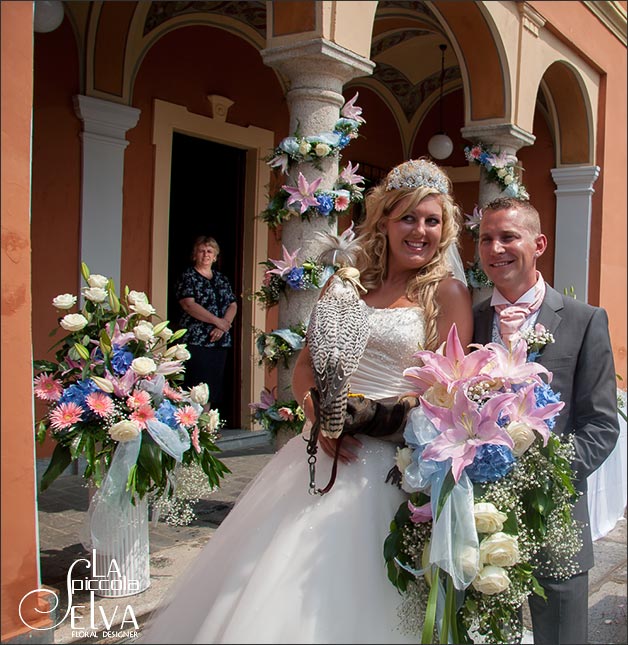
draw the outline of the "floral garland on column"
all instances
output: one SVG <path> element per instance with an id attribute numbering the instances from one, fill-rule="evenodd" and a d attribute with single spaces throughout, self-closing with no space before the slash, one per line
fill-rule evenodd
<path id="1" fill-rule="evenodd" d="M 529 193 L 518 177 L 516 171 L 524 169 L 517 162 L 517 156 L 505 152 L 495 153 L 482 143 L 478 142 L 474 145 L 465 147 L 464 151 L 466 160 L 470 163 L 483 167 L 488 180 L 498 185 L 504 197 L 510 197 L 522 200 L 529 200 Z M 471 287 L 478 289 L 492 287 L 493 284 L 482 269 L 478 258 L 466 271 L 467 279 Z M 482 215 L 482 210 L 476 205 L 472 215 L 465 214 L 466 220 L 464 226 L 471 234 L 476 244 L 478 239 L 479 225 Z"/>
<path id="2" fill-rule="evenodd" d="M 304 221 L 317 217 L 335 218 L 345 212 L 351 204 L 363 200 L 364 178 L 357 173 L 358 166 L 349 162 L 340 172 L 331 189 L 327 190 L 319 189 L 322 177 L 310 182 L 299 171 L 296 187 L 285 184 L 269 199 L 268 207 L 259 215 L 271 229 L 276 229 L 292 217 L 299 216 Z M 295 164 L 310 163 L 321 170 L 321 160 L 333 155 L 339 157 L 341 152 L 358 134 L 359 128 L 365 121 L 361 108 L 356 105 L 358 93 L 341 108 L 340 115 L 332 131 L 304 137 L 297 132 L 292 136 L 284 138 L 266 160 L 269 166 L 286 174 Z M 334 267 L 321 265 L 309 258 L 299 264 L 297 258 L 301 248 L 291 252 L 282 245 L 283 258 L 279 260 L 269 259 L 263 263 L 266 268 L 262 287 L 252 295 L 266 308 L 276 305 L 283 294 L 286 298 L 291 290 L 319 289 L 334 272 Z M 281 428 L 297 434 L 303 429 L 305 417 L 301 407 L 295 400 L 279 401 L 272 390 L 264 388 L 260 394 L 260 401 L 249 404 L 253 419 L 275 435 Z M 305 322 L 290 328 L 257 333 L 256 347 L 260 355 L 259 363 L 270 369 L 275 369 L 280 361 L 287 365 L 289 358 L 303 347 L 306 328 Z"/>

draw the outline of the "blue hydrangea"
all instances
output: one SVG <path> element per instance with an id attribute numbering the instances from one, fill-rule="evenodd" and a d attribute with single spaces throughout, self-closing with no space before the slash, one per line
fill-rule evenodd
<path id="1" fill-rule="evenodd" d="M 93 417 L 93 414 L 86 404 L 86 397 L 91 393 L 99 391 L 98 386 L 90 378 L 71 385 L 64 390 L 58 402 L 59 404 L 64 403 L 73 403 L 80 406 L 86 414 L 88 419 Z"/>
<path id="2" fill-rule="evenodd" d="M 478 159 L 481 163 L 485 165 L 490 159 L 492 157 L 487 152 L 483 152 L 479 155 Z"/>
<path id="3" fill-rule="evenodd" d="M 111 360 L 112 368 L 117 375 L 124 375 L 129 369 L 134 357 L 133 353 L 127 350 L 123 347 L 116 347 L 114 346 Z"/>
<path id="4" fill-rule="evenodd" d="M 285 280 L 288 285 L 293 289 L 298 290 L 305 288 L 305 273 L 303 267 L 295 267 L 286 275 Z"/>
<path id="5" fill-rule="evenodd" d="M 156 418 L 163 423 L 164 423 L 172 428 L 177 428 L 178 423 L 174 415 L 177 409 L 169 400 L 164 400 L 159 407 L 156 412 Z"/>
<path id="6" fill-rule="evenodd" d="M 484 444 L 477 449 L 475 458 L 471 465 L 466 467 L 465 471 L 473 483 L 497 482 L 511 471 L 515 463 L 515 459 L 510 449 L 504 445 Z"/>
<path id="7" fill-rule="evenodd" d="M 349 135 L 345 134 L 340 134 L 338 145 L 339 148 L 342 149 L 346 147 L 350 142 L 351 141 L 351 137 Z"/>
<path id="8" fill-rule="evenodd" d="M 537 407 L 544 407 L 549 404 L 560 402 L 560 392 L 554 392 L 549 384 L 543 383 L 544 384 L 535 386 L 534 391 Z M 557 414 L 553 417 L 544 420 L 549 429 L 553 431 L 556 421 Z"/>
<path id="9" fill-rule="evenodd" d="M 322 194 L 317 196 L 317 200 L 318 204 L 317 209 L 320 214 L 327 217 L 332 210 L 334 206 L 334 202 L 331 196 L 327 194 Z"/>

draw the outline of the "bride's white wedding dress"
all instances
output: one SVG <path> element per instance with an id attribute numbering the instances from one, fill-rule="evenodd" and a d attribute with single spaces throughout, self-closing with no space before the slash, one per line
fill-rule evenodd
<path id="1" fill-rule="evenodd" d="M 196 560 L 168 594 L 168 604 L 154 613 L 141 642 L 152 643 L 417 643 L 417 637 L 400 632 L 398 610 L 403 599 L 387 578 L 383 549 L 390 522 L 405 496 L 397 487 L 384 481 L 394 463 L 395 444 L 363 436 L 358 460 L 348 465 L 339 463 L 337 479 L 331 491 L 322 497 L 308 494 L 309 475 L 305 440 L 299 435 L 288 442 L 263 469 L 241 497 Z M 413 357 L 425 335 L 422 316 L 418 308 L 368 309 L 371 331 L 367 349 L 351 382 L 351 389 L 372 398 L 384 398 L 409 391 L 402 375 L 404 369 L 416 363 Z M 323 486 L 329 479 L 332 460 L 319 450 L 317 457 L 317 484 Z"/>

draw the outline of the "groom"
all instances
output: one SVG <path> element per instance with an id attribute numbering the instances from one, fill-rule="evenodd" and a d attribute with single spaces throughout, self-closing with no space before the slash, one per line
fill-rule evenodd
<path id="1" fill-rule="evenodd" d="M 550 645 L 588 642 L 588 571 L 594 564 L 587 501 L 587 477 L 601 465 L 612 450 L 619 435 L 617 412 L 616 379 L 606 311 L 560 294 L 545 283 L 535 264 L 547 247 L 547 238 L 541 232 L 539 214 L 529 202 L 512 199 L 497 199 L 483 209 L 479 232 L 479 254 L 483 269 L 495 286 L 492 297 L 474 307 L 474 341 L 479 343 L 498 342 L 506 345 L 517 340 L 521 331 L 541 323 L 553 336 L 556 342 L 544 346 L 536 360 L 553 373 L 552 389 L 560 394 L 565 406 L 558 418 L 554 430 L 557 434 L 570 433 L 574 434 L 576 455 L 573 464 L 576 476 L 575 488 L 582 493 L 575 505 L 574 518 L 583 523 L 582 548 L 575 558 L 575 574 L 566 581 L 537 577 L 546 592 L 547 602 L 537 594 L 529 598 L 535 645 Z"/>

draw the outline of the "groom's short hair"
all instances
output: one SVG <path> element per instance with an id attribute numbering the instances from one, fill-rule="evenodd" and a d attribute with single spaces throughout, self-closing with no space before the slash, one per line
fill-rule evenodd
<path id="1" fill-rule="evenodd" d="M 508 197 L 501 197 L 492 201 L 482 209 L 483 214 L 485 211 L 516 210 L 522 217 L 526 226 L 533 235 L 537 235 L 541 234 L 541 228 L 540 217 L 538 211 L 529 201 Z"/>

